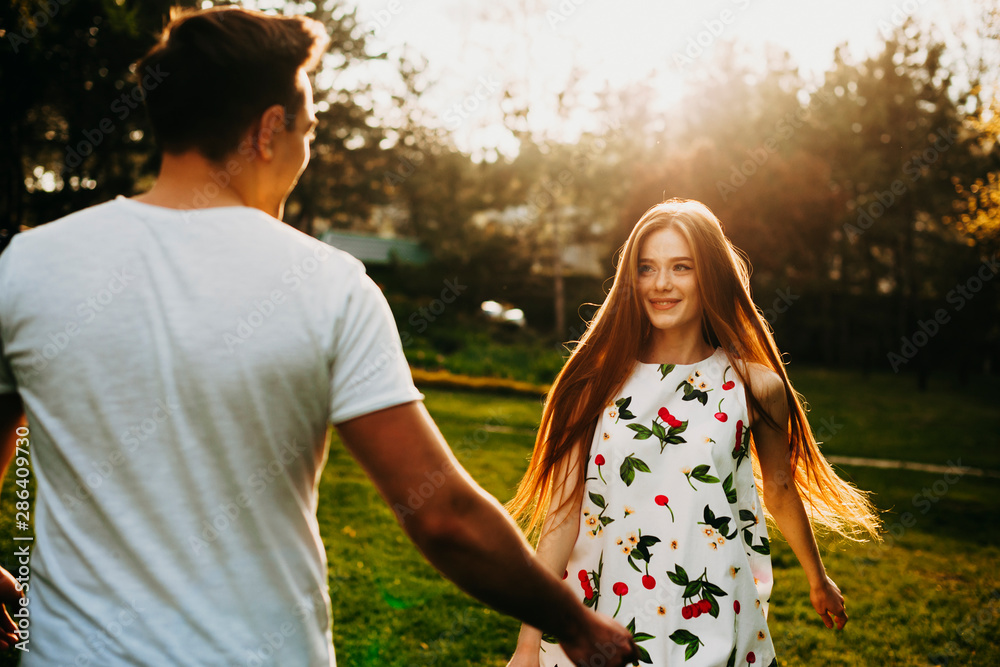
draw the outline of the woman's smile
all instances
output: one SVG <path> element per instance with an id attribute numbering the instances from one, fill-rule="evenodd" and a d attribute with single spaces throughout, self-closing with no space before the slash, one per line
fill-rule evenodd
<path id="1" fill-rule="evenodd" d="M 679 303 L 681 299 L 671 299 L 667 298 L 657 299 L 654 298 L 649 300 L 655 310 L 667 310 L 671 309 Z"/>

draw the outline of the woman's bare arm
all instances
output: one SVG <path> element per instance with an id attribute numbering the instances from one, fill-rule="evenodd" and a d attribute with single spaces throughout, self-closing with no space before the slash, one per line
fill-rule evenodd
<path id="1" fill-rule="evenodd" d="M 557 486 L 554 490 L 549 510 L 544 522 L 536 551 L 536 557 L 546 570 L 558 577 L 562 577 L 579 533 L 582 493 L 576 493 L 579 482 L 579 467 L 583 465 L 578 449 L 571 454 L 555 468 Z M 537 665 L 542 635 L 541 630 L 523 623 L 518 639 L 514 657 L 510 666 Z M 558 509 L 567 498 L 573 498 L 564 507 Z"/>
<path id="2" fill-rule="evenodd" d="M 750 369 L 755 396 L 761 405 L 781 428 L 775 429 L 760 415 L 751 414 L 751 429 L 758 459 L 760 463 L 764 487 L 764 503 L 805 571 L 810 587 L 811 602 L 827 627 L 842 629 L 848 620 L 844 607 L 844 599 L 837 585 L 827 576 L 808 516 L 793 480 L 788 432 L 789 408 L 782 380 L 776 373 L 767 369 Z"/>

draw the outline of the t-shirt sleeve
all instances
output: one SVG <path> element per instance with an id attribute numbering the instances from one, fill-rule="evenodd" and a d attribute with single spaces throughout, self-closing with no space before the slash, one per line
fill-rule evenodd
<path id="1" fill-rule="evenodd" d="M 333 344 L 333 360 L 330 379 L 331 385 L 330 422 L 337 424 L 362 415 L 392 406 L 423 399 L 423 395 L 415 388 L 404 354 L 398 330 L 387 302 L 379 289 L 362 268 L 358 267 L 337 322 Z"/>

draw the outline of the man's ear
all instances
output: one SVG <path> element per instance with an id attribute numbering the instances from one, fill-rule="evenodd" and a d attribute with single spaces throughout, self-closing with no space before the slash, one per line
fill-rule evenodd
<path id="1" fill-rule="evenodd" d="M 266 109 L 252 129 L 255 146 L 260 157 L 266 161 L 270 161 L 274 156 L 274 136 L 285 130 L 285 110 L 283 105 L 273 105 Z"/>

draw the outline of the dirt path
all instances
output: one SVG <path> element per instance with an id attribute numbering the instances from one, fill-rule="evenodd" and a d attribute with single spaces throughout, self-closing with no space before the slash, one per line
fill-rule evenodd
<path id="1" fill-rule="evenodd" d="M 913 470 L 940 474 L 961 472 L 961 474 L 994 479 L 1000 479 L 1000 471 L 990 470 L 961 466 L 949 466 L 894 460 L 838 456 L 833 455 L 826 457 L 830 462 L 836 464 L 880 468 Z"/>

